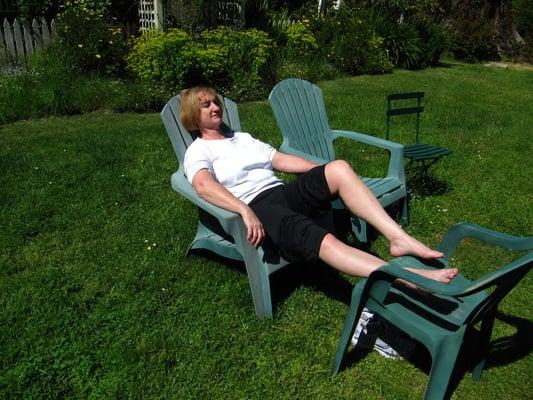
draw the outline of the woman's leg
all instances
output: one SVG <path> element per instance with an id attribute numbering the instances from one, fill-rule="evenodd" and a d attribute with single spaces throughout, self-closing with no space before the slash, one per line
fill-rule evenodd
<path id="1" fill-rule="evenodd" d="M 390 253 L 394 256 L 411 255 L 423 258 L 438 258 L 444 255 L 440 252 L 429 248 L 406 233 L 387 213 L 376 198 L 356 174 L 348 163 L 342 160 L 336 160 L 327 164 L 325 170 L 326 181 L 332 194 L 337 194 L 343 201 L 349 210 L 355 215 L 365 220 L 376 228 L 390 243 Z"/>
<path id="2" fill-rule="evenodd" d="M 386 263 L 386 262 L 377 257 L 347 245 L 340 241 L 333 234 L 327 234 L 322 241 L 320 246 L 319 257 L 324 262 L 340 271 L 354 276 L 367 277 L 373 271 Z M 431 279 L 444 283 L 449 283 L 457 274 L 457 268 L 429 270 L 415 269 L 408 268 L 408 270 Z"/>

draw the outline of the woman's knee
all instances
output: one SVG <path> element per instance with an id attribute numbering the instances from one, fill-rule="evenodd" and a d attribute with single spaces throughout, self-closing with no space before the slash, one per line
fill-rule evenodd
<path id="1" fill-rule="evenodd" d="M 332 192 L 337 192 L 339 188 L 338 185 L 343 182 L 346 182 L 349 177 L 353 177 L 356 173 L 348 162 L 344 160 L 334 160 L 326 165 L 326 178 L 330 187 L 334 191 Z"/>
<path id="2" fill-rule="evenodd" d="M 340 159 L 339 160 L 335 160 L 330 162 L 326 165 L 326 168 L 333 172 L 335 172 L 335 174 L 350 173 L 351 174 L 355 173 L 352 167 L 347 161 Z"/>

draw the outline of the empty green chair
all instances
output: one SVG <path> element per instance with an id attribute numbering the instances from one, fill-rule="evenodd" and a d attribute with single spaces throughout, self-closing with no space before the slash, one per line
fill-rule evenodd
<path id="1" fill-rule="evenodd" d="M 299 79 L 287 79 L 277 84 L 270 93 L 269 99 L 276 119 L 283 136 L 283 140 L 280 150 L 287 153 L 298 155 L 321 164 L 334 160 L 335 156 L 333 144 L 337 138 L 347 138 L 362 143 L 378 147 L 387 150 L 390 154 L 387 176 L 371 178 L 363 177 L 362 179 L 384 207 L 388 206 L 397 201 L 401 202 L 402 218 L 402 224 L 408 224 L 408 203 L 403 161 L 403 149 L 401 145 L 365 134 L 349 131 L 330 129 L 321 89 L 312 83 Z M 352 219 L 354 231 L 359 240 L 363 242 L 367 242 L 367 235 L 366 222 L 358 219 Z"/>
<path id="2" fill-rule="evenodd" d="M 419 173 L 423 177 L 427 179 L 428 169 L 439 160 L 446 156 L 452 154 L 452 150 L 443 147 L 430 144 L 420 143 L 420 115 L 424 110 L 423 102 L 424 92 L 411 92 L 409 93 L 402 93 L 392 94 L 387 96 L 387 108 L 386 139 L 389 139 L 391 123 L 391 117 L 403 115 L 416 114 L 416 129 L 415 144 L 404 144 L 404 157 L 408 159 L 407 168 Z M 416 106 L 398 106 L 398 101 L 408 101 L 410 100 L 416 100 Z"/>
<path id="3" fill-rule="evenodd" d="M 410 257 L 401 257 L 393 260 L 388 264 L 373 272 L 368 278 L 358 283 L 353 289 L 351 303 L 335 358 L 333 369 L 334 374 L 338 373 L 346 356 L 348 346 L 364 306 L 376 313 L 421 343 L 428 349 L 433 360 L 425 393 L 425 399 L 440 399 L 445 396 L 453 369 L 466 333 L 476 324 L 480 322 L 480 353 L 473 371 L 473 379 L 480 380 L 484 364 L 484 358 L 488 354 L 490 339 L 498 304 L 528 272 L 533 265 L 533 237 L 517 237 L 500 233 L 470 224 L 463 223 L 455 225 L 447 231 L 438 247 L 446 256 L 440 267 L 448 265 L 454 252 L 463 238 L 472 238 L 510 250 L 530 251 L 507 265 L 497 269 L 473 281 L 459 275 L 449 284 L 439 283 L 406 270 L 405 267 L 426 268 L 435 268 L 435 262 L 423 261 Z M 414 290 L 395 282 L 399 278 L 414 284 L 424 291 Z"/>
<path id="4" fill-rule="evenodd" d="M 260 317 L 272 317 L 272 305 L 269 275 L 288 264 L 284 259 L 270 257 L 267 262 L 263 248 L 256 249 L 246 240 L 246 228 L 239 215 L 220 208 L 200 198 L 185 176 L 184 172 L 183 163 L 185 152 L 193 140 L 193 135 L 182 126 L 179 116 L 179 94 L 168 101 L 160 114 L 179 163 L 179 168 L 171 177 L 172 188 L 197 206 L 199 217 L 197 227 L 197 232 L 187 251 L 195 249 L 205 249 L 227 258 L 235 260 L 244 261 L 249 279 L 256 314 Z M 225 129 L 237 131 L 241 130 L 238 112 L 236 104 L 228 98 L 222 98 L 224 106 L 223 120 Z"/>

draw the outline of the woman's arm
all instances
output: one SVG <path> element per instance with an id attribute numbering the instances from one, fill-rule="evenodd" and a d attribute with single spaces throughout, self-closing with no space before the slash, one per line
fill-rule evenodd
<path id="1" fill-rule="evenodd" d="M 292 173 L 301 173 L 306 172 L 311 169 L 319 165 L 315 163 L 298 156 L 288 154 L 276 151 L 273 157 L 272 161 L 272 165 L 274 169 L 281 172 Z"/>
<path id="2" fill-rule="evenodd" d="M 261 242 L 266 234 L 261 223 L 251 208 L 236 197 L 223 186 L 213 178 L 212 174 L 206 169 L 200 169 L 194 176 L 192 180 L 192 184 L 199 196 L 205 200 L 217 206 L 236 213 L 240 214 L 247 229 L 247 239 L 252 245 L 257 247 Z"/>

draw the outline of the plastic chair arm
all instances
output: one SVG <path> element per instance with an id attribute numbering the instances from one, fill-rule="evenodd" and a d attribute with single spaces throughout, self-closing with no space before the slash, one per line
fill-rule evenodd
<path id="1" fill-rule="evenodd" d="M 292 148 L 288 146 L 286 146 L 282 143 L 280 147 L 280 151 L 284 153 L 298 156 L 315 163 L 321 165 L 326 164 L 328 161 L 318 157 L 309 154 Z"/>
<path id="2" fill-rule="evenodd" d="M 333 141 L 340 137 L 354 140 L 388 150 L 392 153 L 393 152 L 398 152 L 403 158 L 403 145 L 392 141 L 386 140 L 366 134 L 361 133 L 352 131 L 338 130 L 332 130 L 333 136 Z"/>
<path id="3" fill-rule="evenodd" d="M 437 247 L 438 250 L 443 252 L 448 262 L 456 250 L 461 241 L 465 238 L 473 238 L 484 242 L 502 247 L 509 250 L 526 250 L 533 249 L 533 237 L 520 237 L 498 232 L 470 223 L 460 223 L 450 227 Z"/>
<path id="4" fill-rule="evenodd" d="M 431 279 L 422 276 L 406 269 L 403 260 L 399 259 L 393 260 L 372 273 L 368 279 L 373 285 L 381 281 L 385 281 L 390 283 L 396 279 L 401 279 L 415 285 L 419 288 L 430 292 L 434 294 L 453 297 L 460 297 L 467 296 L 485 289 L 494 285 L 498 284 L 500 279 L 506 279 L 507 275 L 520 268 L 533 263 L 533 251 L 512 262 L 473 281 L 468 281 L 462 280 L 460 283 L 453 280 L 448 284 L 441 283 Z"/>
<path id="5" fill-rule="evenodd" d="M 453 283 L 453 281 L 449 284 L 442 283 L 422 276 L 406 269 L 398 264 L 394 260 L 387 264 L 372 272 L 368 279 L 373 285 L 379 281 L 385 281 L 389 282 L 400 279 L 415 285 L 419 288 L 435 294 L 446 296 L 456 296 L 462 294 L 469 285 Z"/>
<path id="6" fill-rule="evenodd" d="M 334 141 L 338 138 L 346 138 L 384 149 L 390 152 L 388 175 L 397 177 L 402 180 L 404 179 L 404 167 L 403 163 L 404 149 L 401 144 L 369 135 L 357 132 L 341 130 L 332 130 Z"/>

